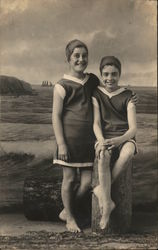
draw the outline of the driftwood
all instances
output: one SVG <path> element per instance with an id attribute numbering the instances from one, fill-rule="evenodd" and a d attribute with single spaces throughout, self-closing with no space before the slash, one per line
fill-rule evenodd
<path id="1" fill-rule="evenodd" d="M 107 227 L 105 230 L 101 230 L 99 226 L 100 218 L 100 212 L 98 204 L 98 201 L 95 195 L 93 193 L 92 200 L 92 231 L 95 232 L 101 231 L 106 234 L 107 233 L 125 233 L 129 231 L 130 229 L 132 214 L 132 161 L 128 166 L 126 170 L 125 169 L 117 180 L 116 180 L 112 186 L 112 198 L 115 203 L 116 207 L 115 208 L 111 214 L 109 222 Z M 99 185 L 98 184 L 98 177 L 97 160 L 95 160 L 93 176 L 93 186 Z"/>
<path id="2" fill-rule="evenodd" d="M 44 220 L 57 221 L 59 220 L 58 216 L 60 212 L 63 208 L 61 197 L 61 186 L 62 176 L 57 178 L 54 170 L 48 175 L 39 176 L 35 177 L 36 176 L 26 178 L 24 182 L 23 195 L 23 207 L 24 213 L 27 218 L 31 220 Z M 108 233 L 114 233 L 112 232 L 121 233 L 128 232 L 130 228 L 132 213 L 132 162 L 128 167 L 117 180 L 112 186 L 112 198 L 116 205 L 116 207 L 111 214 L 108 228 L 103 232 Z M 96 195 L 92 195 L 92 216 L 91 220 L 92 232 L 100 231 L 99 226 L 100 217 L 100 213 L 97 200 L 95 196 Z M 79 204 L 76 205 L 77 209 L 75 209 L 76 213 L 81 212 L 81 217 L 84 213 L 89 222 L 89 217 L 91 213 L 91 195 L 87 194 L 88 196 Z M 97 161 L 95 161 L 93 175 L 93 186 L 98 185 L 98 178 Z"/>
<path id="3" fill-rule="evenodd" d="M 26 178 L 24 182 L 23 199 L 23 205 L 24 215 L 25 215 L 27 219 L 31 220 L 58 221 L 59 219 L 59 214 L 63 208 L 61 197 L 61 178 L 57 180 L 53 178 L 46 176 L 48 177 L 40 177 L 40 176 L 36 178 Z M 86 224 L 90 222 L 91 216 L 91 192 L 88 192 L 82 200 L 78 202 L 74 202 L 74 210 L 76 214 L 74 215 L 77 217 L 78 223 Z M 79 186 L 79 182 L 78 180 L 73 190 L 77 190 L 78 184 Z"/>
<path id="4" fill-rule="evenodd" d="M 23 202 L 24 213 L 27 219 L 34 220 L 49 220 L 56 221 L 58 220 L 58 216 L 63 207 L 62 205 L 61 194 L 60 195 L 61 191 L 60 192 L 61 186 L 61 181 L 57 181 L 52 179 L 53 178 L 45 177 L 47 178 L 41 177 L 37 177 L 39 178 L 27 178 L 24 183 Z"/>

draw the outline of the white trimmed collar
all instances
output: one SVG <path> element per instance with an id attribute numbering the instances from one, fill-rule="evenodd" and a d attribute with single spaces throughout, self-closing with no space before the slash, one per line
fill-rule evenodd
<path id="1" fill-rule="evenodd" d="M 98 89 L 102 91 L 104 94 L 108 95 L 109 98 L 113 98 L 112 97 L 121 93 L 126 90 L 125 89 L 125 88 L 122 87 L 118 89 L 117 90 L 112 92 L 108 92 L 104 87 L 100 86 L 98 86 Z"/>
<path id="2" fill-rule="evenodd" d="M 86 75 L 84 79 L 82 80 L 80 79 L 67 74 L 64 74 L 63 78 L 69 80 L 76 82 L 82 85 L 84 85 L 87 81 L 89 79 L 89 75 L 87 72 Z"/>

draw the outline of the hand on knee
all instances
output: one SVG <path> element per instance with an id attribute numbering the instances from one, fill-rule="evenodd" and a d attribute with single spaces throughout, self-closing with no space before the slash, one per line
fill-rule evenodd
<path id="1" fill-rule="evenodd" d="M 103 164 L 110 161 L 111 157 L 111 155 L 108 150 L 104 150 L 100 152 L 100 157 L 98 158 L 98 162 L 99 164 Z"/>

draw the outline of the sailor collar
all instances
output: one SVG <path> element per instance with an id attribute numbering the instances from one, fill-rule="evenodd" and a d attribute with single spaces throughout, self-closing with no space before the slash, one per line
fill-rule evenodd
<path id="1" fill-rule="evenodd" d="M 82 80 L 67 74 L 64 74 L 63 78 L 69 80 L 73 81 L 82 85 L 84 85 L 87 81 L 89 79 L 89 75 L 87 72 L 86 75 L 84 79 Z"/>
<path id="2" fill-rule="evenodd" d="M 100 86 L 98 86 L 98 89 L 108 96 L 109 98 L 113 98 L 112 97 L 117 95 L 123 92 L 124 90 L 125 92 L 125 88 L 122 87 L 118 89 L 117 90 L 112 92 L 108 92 L 104 87 Z"/>

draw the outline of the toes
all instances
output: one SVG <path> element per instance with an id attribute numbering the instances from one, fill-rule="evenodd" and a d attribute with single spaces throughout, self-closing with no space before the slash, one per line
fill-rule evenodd
<path id="1" fill-rule="evenodd" d="M 113 202 L 111 202 L 110 206 L 107 207 L 103 206 L 103 212 L 102 217 L 100 221 L 100 228 L 103 229 L 104 229 L 108 226 L 110 215 L 112 211 L 115 207 L 115 203 Z"/>
<path id="2" fill-rule="evenodd" d="M 68 231 L 70 232 L 77 233 L 81 232 L 82 231 L 78 228 L 72 228 L 67 226 Z"/>
<path id="3" fill-rule="evenodd" d="M 81 232 L 80 228 L 77 226 L 76 222 L 68 222 L 66 225 L 66 226 L 68 230 L 68 231 L 76 233 Z"/>

